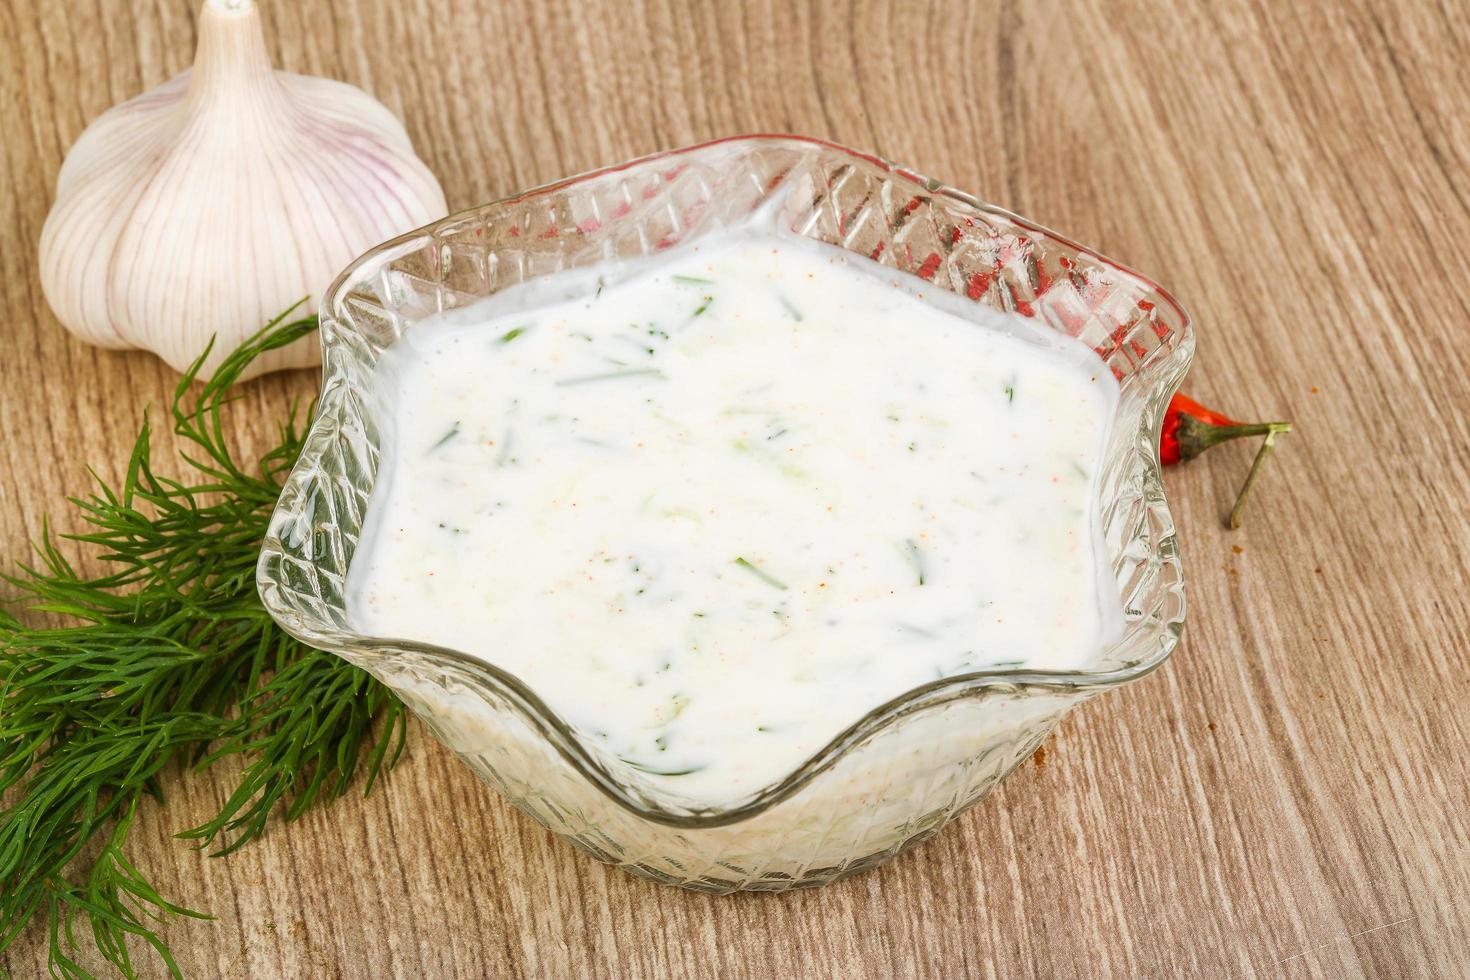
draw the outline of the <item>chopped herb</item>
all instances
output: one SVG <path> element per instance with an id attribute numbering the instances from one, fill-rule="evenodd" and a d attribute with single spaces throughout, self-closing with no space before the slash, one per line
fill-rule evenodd
<path id="1" fill-rule="evenodd" d="M 749 571 L 758 578 L 767 584 L 782 591 L 787 590 L 788 586 L 765 572 L 743 557 L 737 557 L 733 563 Z"/>
<path id="2" fill-rule="evenodd" d="M 503 334 L 497 339 L 497 343 L 502 345 L 507 344 L 524 334 L 530 328 L 528 327 L 517 327 L 510 330 Z"/>
<path id="3" fill-rule="evenodd" d="M 660 752 L 664 752 L 667 751 L 668 745 L 668 737 L 666 733 L 655 738 L 654 742 Z"/>
<path id="4" fill-rule="evenodd" d="M 514 430 L 507 428 L 506 432 L 501 441 L 501 448 L 496 460 L 497 467 L 503 467 L 509 462 L 514 462 L 514 460 L 510 455 L 513 439 Z"/>
<path id="5" fill-rule="evenodd" d="M 777 466 L 783 476 L 797 482 L 804 482 L 808 480 L 809 476 L 805 470 L 800 467 L 788 462 L 781 462 Z"/>
<path id="6" fill-rule="evenodd" d="M 1074 460 L 1072 460 L 1071 465 L 1074 472 L 1080 477 L 1085 480 L 1090 478 L 1089 472 Z"/>
<path id="7" fill-rule="evenodd" d="M 906 539 L 905 544 L 908 555 L 915 568 L 919 585 L 923 587 L 926 583 L 926 564 L 921 550 L 915 541 L 911 539 Z"/>
<path id="8" fill-rule="evenodd" d="M 641 368 L 600 373 L 563 379 L 554 383 L 559 387 L 563 387 L 603 381 L 642 376 L 664 377 L 663 372 L 655 368 Z"/>
<path id="9" fill-rule="evenodd" d="M 713 302 L 713 297 L 707 295 L 703 297 L 703 303 L 695 309 L 692 315 L 693 317 L 697 317 L 703 314 Z"/>
<path id="10" fill-rule="evenodd" d="M 671 277 L 674 282 L 686 285 L 707 285 L 712 284 L 714 280 L 707 278 L 683 275 L 674 275 Z"/>
<path id="11" fill-rule="evenodd" d="M 787 433 L 790 429 L 783 427 L 765 437 L 767 441 L 772 441 Z"/>
<path id="12" fill-rule="evenodd" d="M 436 450 L 441 447 L 460 433 L 460 422 L 456 420 L 450 430 L 430 447 L 429 452 Z"/>
<path id="13" fill-rule="evenodd" d="M 778 295 L 779 301 L 788 313 L 796 322 L 802 322 L 804 318 L 801 312 L 783 295 Z"/>
<path id="14" fill-rule="evenodd" d="M 623 756 L 617 756 L 622 762 L 634 769 L 647 774 L 668 777 L 673 777 L 687 775 L 701 771 L 706 767 L 698 766 L 680 770 L 662 770 Z"/>
<path id="15" fill-rule="evenodd" d="M 1015 391 L 1013 385 L 1006 387 L 1004 390 L 1007 396 L 1008 403 L 1013 403 Z"/>

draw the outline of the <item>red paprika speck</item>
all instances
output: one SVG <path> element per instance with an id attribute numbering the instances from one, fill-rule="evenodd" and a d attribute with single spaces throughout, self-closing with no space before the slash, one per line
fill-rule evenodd
<path id="1" fill-rule="evenodd" d="M 931 252 L 925 259 L 916 274 L 922 279 L 931 280 L 935 274 L 941 262 L 941 256 L 937 253 Z"/>
<path id="2" fill-rule="evenodd" d="M 983 273 L 975 273 L 970 276 L 967 286 L 967 296 L 973 300 L 979 300 L 988 290 L 990 282 L 990 275 Z"/>

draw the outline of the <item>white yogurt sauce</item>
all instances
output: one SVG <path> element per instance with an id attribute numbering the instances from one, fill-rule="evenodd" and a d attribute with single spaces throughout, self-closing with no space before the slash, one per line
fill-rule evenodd
<path id="1" fill-rule="evenodd" d="M 415 326 L 379 362 L 386 423 L 381 467 L 349 578 L 348 612 L 360 632 L 454 647 L 514 673 L 589 740 L 684 797 L 733 801 L 782 777 L 873 707 L 936 678 L 988 668 L 1084 668 L 1121 626 L 1118 593 L 1102 558 L 1094 486 L 1118 385 L 1090 349 L 842 251 L 784 237 L 720 238 L 641 267 L 608 267 L 605 286 L 584 277 L 557 277 Z"/>

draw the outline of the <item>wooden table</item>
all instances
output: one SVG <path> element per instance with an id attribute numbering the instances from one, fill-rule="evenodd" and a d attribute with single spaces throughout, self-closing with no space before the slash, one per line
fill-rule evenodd
<path id="1" fill-rule="evenodd" d="M 1083 240 L 1166 283 L 1195 314 L 1201 344 L 1188 390 L 1240 416 L 1294 419 L 1239 532 L 1220 523 L 1253 450 L 1233 445 L 1168 476 L 1169 495 L 1183 535 L 1191 607 L 1186 641 L 1163 671 L 1070 715 L 1038 758 L 940 836 L 882 869 L 812 893 L 714 898 L 667 889 L 594 864 L 519 815 L 415 725 L 405 759 L 378 791 L 319 809 L 226 859 L 211 859 L 169 837 L 215 812 L 231 778 L 171 776 L 168 808 L 148 807 L 132 834 L 134 859 L 167 896 L 221 917 L 165 927 L 187 975 L 198 977 L 774 976 L 1205 977 L 1445 977 L 1470 975 L 1470 719 L 1470 354 L 1470 28 L 1456 3 L 1089 2 L 908 4 L 701 0 L 478 2 L 443 0 L 266 2 L 276 64 L 362 84 L 398 112 L 456 208 L 646 152 L 744 131 L 799 131 L 878 151 Z M 36 245 L 65 149 L 103 108 L 164 80 L 191 61 L 195 2 L 0 0 L 0 295 L 7 309 L 5 370 L 0 373 L 0 536 L 17 557 L 66 493 L 87 488 L 87 464 L 116 477 L 144 404 L 164 404 L 174 376 L 150 356 L 95 351 L 69 338 L 45 307 L 35 270 Z M 256 438 L 317 379 L 302 372 L 249 387 Z M 3 961 L 19 979 L 44 975 L 44 936 L 33 930 Z"/>

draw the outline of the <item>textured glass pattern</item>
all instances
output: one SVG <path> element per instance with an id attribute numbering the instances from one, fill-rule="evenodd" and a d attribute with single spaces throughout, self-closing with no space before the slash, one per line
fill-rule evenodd
<path id="1" fill-rule="evenodd" d="M 985 794 L 1040 743 L 1066 709 L 1094 694 L 1144 675 L 1168 657 L 1183 629 L 1184 596 L 1174 531 L 1160 483 L 1157 436 L 1163 409 L 1189 364 L 1193 343 L 1188 317 L 1171 296 L 1137 275 L 1029 222 L 879 159 L 824 142 L 791 137 L 744 137 L 663 154 L 568 180 L 451 217 L 370 251 L 344 273 L 322 304 L 323 390 L 306 448 L 278 504 L 259 564 L 259 589 L 270 613 L 293 635 L 358 664 L 395 689 L 437 735 L 516 805 L 590 854 L 655 880 L 717 892 L 814 886 L 881 862 L 934 831 Z M 344 584 L 378 466 L 378 435 L 370 387 L 377 356 L 417 321 L 540 275 L 620 257 L 642 256 L 737 224 L 766 207 L 791 231 L 854 251 L 983 303 L 1019 313 L 1087 342 L 1119 378 L 1123 391 L 1102 475 L 1104 536 L 1125 605 L 1126 632 L 1089 672 L 989 671 L 936 681 L 872 711 L 786 778 L 726 807 L 706 810 L 660 793 L 637 772 L 586 743 L 518 679 L 457 651 L 354 634 L 345 619 Z"/>

